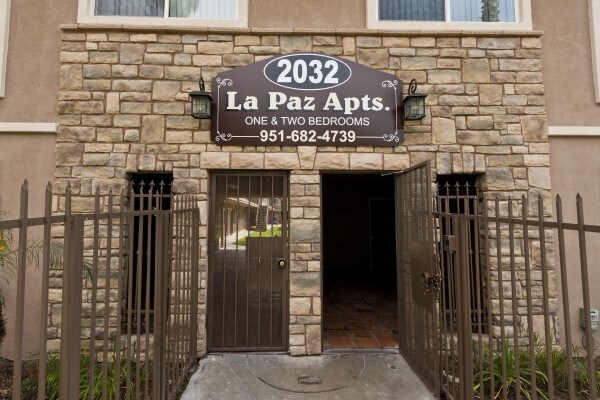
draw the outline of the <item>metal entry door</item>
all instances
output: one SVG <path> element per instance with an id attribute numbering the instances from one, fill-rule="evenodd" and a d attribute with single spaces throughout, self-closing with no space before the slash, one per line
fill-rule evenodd
<path id="1" fill-rule="evenodd" d="M 287 346 L 288 248 L 288 175 L 273 173 L 258 174 L 230 173 L 217 173 L 212 176 L 210 197 L 209 270 L 209 298 L 208 343 L 210 351 L 250 351 L 285 350 Z"/>
<path id="2" fill-rule="evenodd" d="M 435 252 L 433 241 L 433 224 L 431 167 L 428 161 L 397 175 L 395 183 L 398 297 L 399 307 L 399 343 L 400 351 L 407 361 L 429 387 L 439 393 L 438 357 L 437 353 L 438 327 L 435 297 L 434 279 L 436 271 Z"/>

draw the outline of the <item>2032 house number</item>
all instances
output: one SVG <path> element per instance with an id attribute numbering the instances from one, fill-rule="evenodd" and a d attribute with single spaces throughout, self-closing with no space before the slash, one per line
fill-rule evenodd
<path id="1" fill-rule="evenodd" d="M 277 78 L 277 83 L 304 83 L 307 79 L 314 84 L 339 84 L 339 78 L 335 76 L 338 71 L 338 64 L 333 60 L 328 60 L 324 63 L 320 60 L 316 59 L 312 60 L 307 63 L 304 59 L 297 59 L 293 61 L 286 59 L 280 59 L 276 65 L 283 69 Z M 329 71 L 324 76 L 324 70 Z M 292 71 L 292 76 L 289 75 Z"/>
<path id="2" fill-rule="evenodd" d="M 332 88 L 340 85 L 346 82 L 351 76 L 351 70 L 349 66 L 341 61 L 325 55 L 315 54 L 304 54 L 303 53 L 289 55 L 277 58 L 268 63 L 264 69 L 264 74 L 266 78 L 277 85 L 292 89 L 303 90 L 320 90 Z"/>

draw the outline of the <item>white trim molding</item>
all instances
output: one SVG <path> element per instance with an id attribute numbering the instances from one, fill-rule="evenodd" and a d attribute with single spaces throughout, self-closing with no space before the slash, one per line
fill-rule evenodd
<path id="1" fill-rule="evenodd" d="M 7 64 L 8 46 L 10 19 L 10 10 L 11 0 L 0 1 L 0 98 L 5 97 L 5 88 Z"/>
<path id="2" fill-rule="evenodd" d="M 552 136 L 556 137 L 561 136 L 591 136 L 600 137 L 600 126 L 548 126 L 548 136 Z"/>
<path id="3" fill-rule="evenodd" d="M 590 36 L 592 60 L 592 66 L 595 91 L 595 97 L 596 103 L 600 103 L 600 0 L 588 0 L 589 6 Z"/>
<path id="4" fill-rule="evenodd" d="M 236 19 L 210 19 L 188 18 L 143 17 L 123 16 L 98 16 L 94 15 L 94 0 L 78 0 L 78 12 L 77 23 L 103 24 L 112 25 L 118 24 L 122 25 L 178 27 L 199 27 L 248 28 L 248 0 L 236 0 L 237 4 Z"/>
<path id="5" fill-rule="evenodd" d="M 57 123 L 47 123 L 25 122 L 0 122 L 0 133 L 57 133 Z"/>
<path id="6" fill-rule="evenodd" d="M 529 31 L 533 29 L 532 22 L 531 0 L 515 0 L 517 22 L 463 22 L 441 21 L 383 21 L 379 20 L 379 0 L 367 0 L 367 29 L 392 30 L 450 30 L 473 31 Z M 446 5 L 446 9 L 449 9 L 449 0 L 445 0 Z M 596 2 L 600 0 L 588 0 Z"/>

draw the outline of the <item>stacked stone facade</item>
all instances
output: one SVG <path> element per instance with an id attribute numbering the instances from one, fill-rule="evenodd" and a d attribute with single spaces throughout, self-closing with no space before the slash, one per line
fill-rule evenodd
<path id="1" fill-rule="evenodd" d="M 175 30 L 134 27 L 64 26 L 63 31 L 56 164 L 54 212 L 63 211 L 65 186 L 72 185 L 74 211 L 93 211 L 95 189 L 105 196 L 111 188 L 116 192 L 127 185 L 128 174 L 140 172 L 171 172 L 174 177 L 173 192 L 198 194 L 201 208 L 201 266 L 200 321 L 205 322 L 207 263 L 206 249 L 209 176 L 211 170 L 284 170 L 290 172 L 290 284 L 289 353 L 296 355 L 321 353 L 321 256 L 320 173 L 331 171 L 398 171 L 430 159 L 437 174 L 464 173 L 481 175 L 481 190 L 506 196 L 549 195 L 550 173 L 539 32 L 487 33 L 451 32 L 300 31 L 191 29 Z M 428 94 L 426 119 L 406 122 L 404 143 L 395 147 L 331 147 L 227 146 L 210 141 L 210 121 L 197 121 L 190 116 L 188 92 L 197 91 L 200 75 L 207 81 L 220 72 L 277 55 L 297 52 L 317 52 L 342 57 L 394 75 L 406 83 L 415 78 L 419 83 L 419 92 Z M 206 351 L 204 324 L 200 325 L 201 352 Z"/>

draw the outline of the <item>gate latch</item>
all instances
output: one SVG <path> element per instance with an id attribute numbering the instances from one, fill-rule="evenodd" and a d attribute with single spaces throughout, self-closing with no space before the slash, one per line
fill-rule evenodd
<path id="1" fill-rule="evenodd" d="M 437 273 L 428 272 L 422 274 L 422 278 L 424 283 L 425 283 L 426 288 L 425 290 L 425 294 L 427 294 L 433 290 L 439 291 L 440 290 L 441 280 L 441 275 Z"/>
<path id="2" fill-rule="evenodd" d="M 456 252 L 458 248 L 456 238 L 456 236 L 452 235 L 444 235 L 442 239 L 443 243 L 444 251 L 451 252 Z"/>

